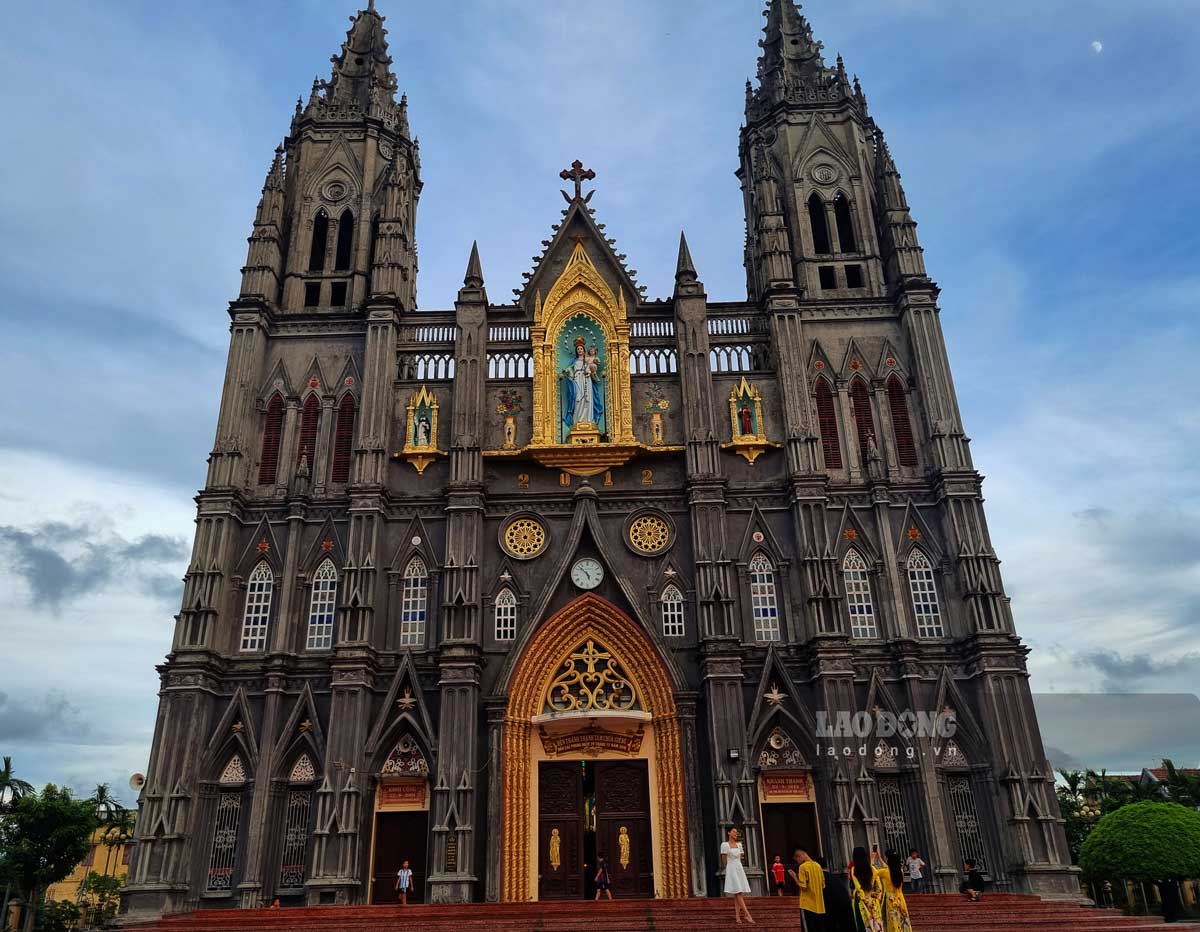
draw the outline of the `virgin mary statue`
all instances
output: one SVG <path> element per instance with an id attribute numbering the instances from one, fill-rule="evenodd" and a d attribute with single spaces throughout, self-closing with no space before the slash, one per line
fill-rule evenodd
<path id="1" fill-rule="evenodd" d="M 599 426 L 602 422 L 604 410 L 603 394 L 599 377 L 600 361 L 595 347 L 587 352 L 583 337 L 577 337 L 574 342 L 575 358 L 562 374 L 565 378 L 566 398 L 563 409 L 565 426 L 568 430 L 577 424 L 590 423 Z"/>

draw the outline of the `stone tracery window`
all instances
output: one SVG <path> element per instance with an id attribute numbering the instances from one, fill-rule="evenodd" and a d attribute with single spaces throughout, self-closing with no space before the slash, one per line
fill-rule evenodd
<path id="1" fill-rule="evenodd" d="M 919 549 L 914 549 L 908 560 L 907 565 L 910 593 L 919 637 L 943 637 L 944 633 L 935 579 L 932 566 L 927 556 Z"/>
<path id="2" fill-rule="evenodd" d="M 233 754 L 217 780 L 221 788 L 217 795 L 213 826 L 213 832 L 206 878 L 206 889 L 211 892 L 223 893 L 232 892 L 240 830 L 243 797 L 247 776 L 244 764 L 239 754 Z"/>
<path id="3" fill-rule="evenodd" d="M 497 596 L 494 603 L 494 614 L 495 636 L 496 640 L 513 640 L 516 635 L 517 599 L 510 589 L 505 588 Z"/>
<path id="4" fill-rule="evenodd" d="M 260 561 L 250 576 L 247 587 L 244 611 L 241 646 L 243 652 L 260 651 L 265 648 L 273 589 L 273 574 L 266 561 Z"/>
<path id="5" fill-rule="evenodd" d="M 332 560 L 325 559 L 314 575 L 313 581 L 307 642 L 307 650 L 320 650 L 332 648 L 333 642 L 334 618 L 338 577 Z"/>
<path id="6" fill-rule="evenodd" d="M 758 552 L 752 558 L 749 564 L 752 609 L 755 639 L 759 641 L 777 641 L 781 639 L 781 634 L 774 567 L 770 560 L 762 552 Z"/>
<path id="7" fill-rule="evenodd" d="M 851 635 L 856 638 L 872 638 L 879 637 L 874 615 L 869 573 L 867 564 L 856 550 L 851 549 L 847 553 L 843 562 L 843 572 L 847 603 L 851 624 Z"/>
<path id="8" fill-rule="evenodd" d="M 424 646 L 425 639 L 428 591 L 428 573 L 424 561 L 419 557 L 413 557 L 405 568 L 401 604 L 400 646 Z"/>
<path id="9" fill-rule="evenodd" d="M 664 588 L 660 600 L 662 615 L 662 629 L 664 637 L 680 637 L 685 634 L 684 601 L 679 589 L 674 584 L 670 584 Z"/>
<path id="10" fill-rule="evenodd" d="M 571 652 L 560 665 L 559 672 L 546 690 L 543 711 L 553 713 L 607 711 L 630 711 L 641 709 L 640 697 L 636 687 L 626 674 L 622 664 L 601 644 L 591 638 Z"/>

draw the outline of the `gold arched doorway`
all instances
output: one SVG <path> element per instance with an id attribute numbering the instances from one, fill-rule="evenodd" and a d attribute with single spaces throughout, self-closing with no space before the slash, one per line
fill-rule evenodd
<path id="1" fill-rule="evenodd" d="M 653 643 L 636 623 L 614 605 L 594 594 L 586 594 L 568 605 L 539 628 L 521 656 L 510 679 L 502 745 L 501 897 L 505 901 L 523 901 L 535 898 L 536 852 L 531 849 L 531 830 L 536 817 L 531 796 L 535 732 L 534 719 L 542 713 L 545 695 L 562 661 L 578 645 L 590 639 L 604 644 L 619 660 L 638 691 L 645 711 L 650 715 L 652 746 L 657 769 L 656 792 L 652 804 L 659 835 L 658 894 L 667 898 L 688 897 L 688 857 L 680 727 L 669 674 Z"/>

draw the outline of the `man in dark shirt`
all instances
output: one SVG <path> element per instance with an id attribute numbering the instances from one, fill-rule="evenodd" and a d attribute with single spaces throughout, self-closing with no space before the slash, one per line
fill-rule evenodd
<path id="1" fill-rule="evenodd" d="M 825 904 L 825 932 L 854 932 L 855 928 L 852 912 L 852 905 L 844 875 L 826 870 Z M 821 858 L 822 867 L 825 866 Z"/>
<path id="2" fill-rule="evenodd" d="M 959 888 L 960 892 L 973 902 L 977 901 L 981 898 L 984 888 L 984 880 L 977 868 L 976 862 L 972 859 L 966 859 L 964 866 L 964 879 Z"/>

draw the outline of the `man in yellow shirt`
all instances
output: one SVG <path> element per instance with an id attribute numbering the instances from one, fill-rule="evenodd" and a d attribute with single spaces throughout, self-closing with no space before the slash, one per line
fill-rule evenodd
<path id="1" fill-rule="evenodd" d="M 800 889 L 799 903 L 802 917 L 802 928 L 808 932 L 820 932 L 824 929 L 825 908 L 824 897 L 825 877 L 820 865 L 810 857 L 805 849 L 798 847 L 794 851 L 793 858 L 796 868 L 788 873 Z"/>

